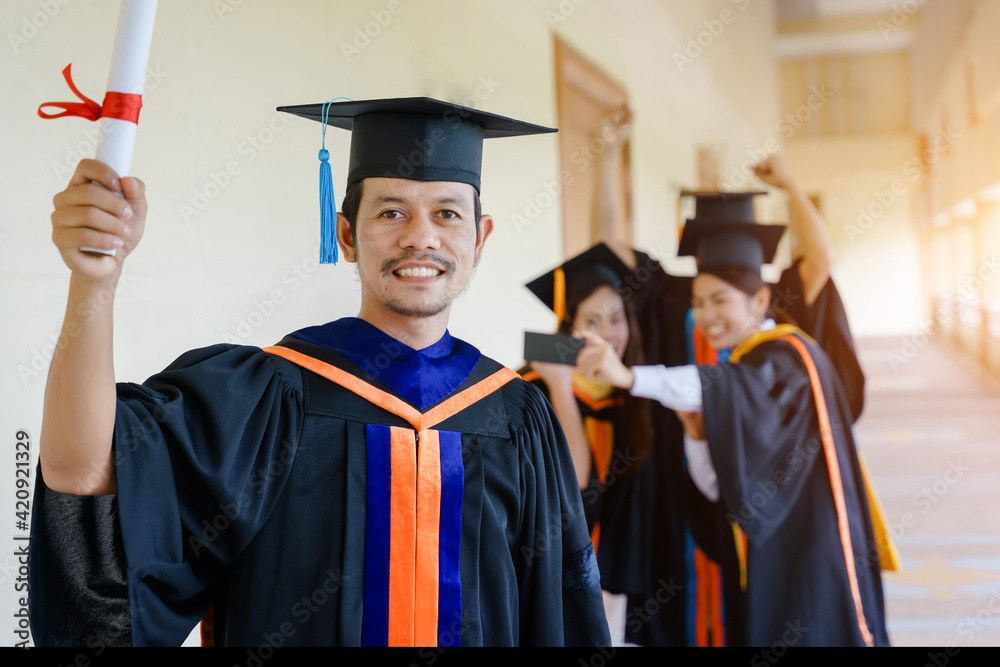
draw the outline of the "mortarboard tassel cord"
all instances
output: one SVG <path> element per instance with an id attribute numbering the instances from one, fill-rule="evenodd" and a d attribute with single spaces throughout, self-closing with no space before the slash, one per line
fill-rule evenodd
<path id="1" fill-rule="evenodd" d="M 320 264 L 336 264 L 338 260 L 338 247 L 336 235 L 336 206 L 331 167 L 329 163 L 329 153 L 325 146 L 325 136 L 330 105 L 339 100 L 354 101 L 344 97 L 339 97 L 324 103 L 322 118 L 322 146 L 318 155 L 320 162 L 320 194 L 321 228 Z"/>
<path id="2" fill-rule="evenodd" d="M 565 301 L 566 297 L 565 272 L 561 267 L 554 270 L 553 299 L 553 310 L 557 318 L 557 326 L 561 326 L 566 316 L 566 312 Z"/>

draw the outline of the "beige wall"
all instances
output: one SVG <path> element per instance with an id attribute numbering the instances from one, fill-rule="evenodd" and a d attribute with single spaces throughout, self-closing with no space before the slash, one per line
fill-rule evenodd
<path id="1" fill-rule="evenodd" d="M 833 272 L 856 336 L 898 335 L 916 330 L 921 319 L 919 245 L 913 226 L 911 198 L 919 179 L 919 145 L 914 135 L 903 133 L 876 137 L 819 137 L 790 141 L 787 146 L 788 163 L 804 188 L 821 198 L 822 209 L 837 250 L 837 259 Z"/>
<path id="2" fill-rule="evenodd" d="M 809 194 L 817 196 L 838 253 L 833 272 L 850 317 L 855 336 L 905 335 L 919 328 L 923 312 L 920 299 L 921 285 L 920 245 L 914 223 L 914 197 L 923 180 L 921 145 L 910 124 L 912 98 L 910 56 L 904 49 L 881 52 L 839 53 L 784 59 L 781 63 L 781 112 L 795 119 L 785 145 L 790 169 Z M 872 30 L 892 17 L 855 17 L 847 28 Z M 809 25 L 801 21 L 790 27 L 783 23 L 783 31 L 823 31 L 825 24 Z M 802 104 L 812 96 L 814 105 Z"/>

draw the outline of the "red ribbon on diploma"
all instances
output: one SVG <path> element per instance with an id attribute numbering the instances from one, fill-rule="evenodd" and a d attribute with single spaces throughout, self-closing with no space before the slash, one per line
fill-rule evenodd
<path id="1" fill-rule="evenodd" d="M 83 102 L 53 102 L 43 103 L 38 110 L 38 115 L 44 119 L 50 119 L 71 116 L 81 117 L 91 121 L 95 121 L 101 118 L 113 118 L 127 121 L 137 124 L 140 109 L 142 105 L 141 95 L 108 91 L 105 96 L 103 106 L 83 95 L 77 88 L 72 80 L 70 63 L 62 72 L 63 75 L 71 90 Z M 51 114 L 41 111 L 46 106 L 63 109 L 63 113 Z"/>

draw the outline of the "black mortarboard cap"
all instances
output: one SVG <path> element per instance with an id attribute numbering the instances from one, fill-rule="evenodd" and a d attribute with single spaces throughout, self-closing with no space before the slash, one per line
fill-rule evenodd
<path id="1" fill-rule="evenodd" d="M 760 273 L 761 265 L 773 262 L 777 248 L 786 227 L 779 225 L 764 225 L 756 223 L 752 198 L 766 192 L 718 192 L 682 191 L 680 195 L 694 197 L 696 201 L 695 217 L 687 221 L 684 227 L 678 250 L 678 256 L 695 256 L 699 272 L 732 267 L 744 268 Z"/>
<path id="2" fill-rule="evenodd" d="M 481 188 L 482 139 L 556 132 L 552 129 L 429 98 L 401 98 L 357 101 L 337 98 L 326 103 L 277 107 L 278 110 L 322 123 L 323 143 L 319 152 L 321 229 L 320 263 L 337 263 L 336 210 L 328 152 L 325 148 L 325 133 L 328 125 L 350 130 L 352 135 L 347 187 L 371 176 L 426 181 L 447 181 L 469 183 L 479 192 Z"/>
<path id="3" fill-rule="evenodd" d="M 606 285 L 616 287 L 632 272 L 627 265 L 605 243 L 600 243 L 566 261 L 562 265 L 527 283 L 526 287 L 548 307 L 554 311 L 561 323 L 567 315 L 567 304 L 575 304 L 587 297 L 600 286 Z"/>
<path id="4" fill-rule="evenodd" d="M 352 101 L 277 107 L 281 111 L 324 123 L 324 106 L 326 106 L 326 124 L 352 131 L 347 186 L 372 176 L 424 181 L 450 181 L 468 183 L 479 191 L 481 186 L 482 139 L 549 133 L 557 130 L 429 98 L 408 98 Z"/>

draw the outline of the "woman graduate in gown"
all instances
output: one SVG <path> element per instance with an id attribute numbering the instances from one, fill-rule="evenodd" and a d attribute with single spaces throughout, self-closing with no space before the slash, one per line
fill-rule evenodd
<path id="1" fill-rule="evenodd" d="M 624 640 L 627 595 L 643 595 L 647 589 L 650 554 L 648 528 L 653 505 L 648 484 L 642 485 L 643 463 L 653 436 L 648 402 L 603 382 L 590 381 L 569 365 L 535 361 L 520 370 L 522 377 L 541 389 L 550 400 L 567 438 L 583 499 L 587 523 L 597 555 L 612 638 L 618 643 Z M 587 331 L 603 339 L 627 365 L 644 364 L 641 337 L 630 305 L 617 293 L 630 271 L 607 245 L 600 243 L 525 285 L 557 315 L 561 335 Z"/>
<path id="2" fill-rule="evenodd" d="M 693 283 L 694 321 L 713 349 L 733 349 L 726 363 L 708 365 L 627 367 L 606 342 L 590 333 L 576 365 L 588 378 L 630 390 L 632 395 L 655 399 L 678 414 L 685 426 L 684 448 L 689 476 L 708 502 L 715 503 L 722 521 L 702 517 L 695 534 L 709 553 L 726 544 L 727 529 L 737 545 L 738 559 L 721 561 L 727 590 L 740 589 L 744 595 L 727 597 L 726 610 L 741 619 L 740 626 L 727 622 L 730 642 L 752 645 L 888 645 L 879 561 L 868 553 L 875 535 L 864 480 L 850 427 L 855 418 L 840 379 L 823 350 L 798 328 L 768 319 L 771 292 L 760 276 L 761 265 L 772 260 L 783 228 L 742 221 L 704 221 L 686 226 L 679 254 L 697 256 L 699 272 Z"/>
<path id="3" fill-rule="evenodd" d="M 772 290 L 772 309 L 778 322 L 794 324 L 818 342 L 833 362 L 848 395 L 856 419 L 863 409 L 864 376 L 856 355 L 846 312 L 830 272 L 837 258 L 834 244 L 822 215 L 793 175 L 781 155 L 772 155 L 753 166 L 753 175 L 763 183 L 787 194 L 790 231 L 793 237 L 792 263 L 782 271 Z M 628 300 L 633 300 L 647 350 L 647 358 L 670 365 L 685 364 L 690 336 L 686 335 L 683 321 L 690 308 L 691 277 L 668 273 L 655 258 L 620 241 L 619 230 L 629 228 L 633 221 L 621 218 L 629 211 L 619 200 L 622 154 L 632 132 L 633 114 L 627 107 L 608 114 L 601 126 L 600 138 L 607 146 L 600 159 L 592 209 L 591 226 L 600 231 L 607 244 L 634 273 L 620 293 Z M 703 206 L 705 193 L 682 191 L 680 197 L 693 196 L 699 199 L 699 211 Z M 716 193 L 725 200 L 731 193 Z"/>
<path id="4" fill-rule="evenodd" d="M 685 517 L 700 513 L 704 497 L 690 485 L 683 448 L 683 428 L 674 411 L 653 405 L 652 418 L 656 445 L 651 452 L 649 464 L 659 469 L 656 505 L 674 510 L 663 514 L 653 531 L 653 582 L 683 583 L 683 591 L 652 614 L 641 616 L 628 626 L 628 641 L 649 646 L 730 646 L 735 639 L 727 635 L 725 626 L 741 626 L 737 610 L 725 607 L 718 559 L 735 558 L 733 551 L 709 557 L 701 547 Z M 754 167 L 754 175 L 766 184 L 788 194 L 790 231 L 794 238 L 791 263 L 771 287 L 771 306 L 776 322 L 793 324 L 815 340 L 828 356 L 843 385 L 855 419 L 862 413 L 864 397 L 864 376 L 856 355 L 846 312 L 830 272 L 836 253 L 822 216 L 795 180 L 780 156 L 771 156 Z M 614 240 L 617 230 L 629 227 L 620 217 L 628 208 L 619 205 L 616 193 L 620 178 L 621 151 L 631 132 L 632 114 L 628 110 L 608 116 L 601 135 L 608 145 L 602 156 L 593 209 L 593 226 L 602 230 L 610 248 L 633 270 L 620 293 L 633 306 L 643 338 L 647 363 L 671 366 L 724 361 L 728 352 L 710 347 L 691 316 L 692 277 L 670 273 L 652 256 Z M 698 212 L 690 225 L 710 216 L 713 204 L 730 207 L 740 203 L 728 197 L 711 198 L 697 192 Z M 629 609 L 640 609 L 659 592 L 653 589 L 630 600 Z"/>

